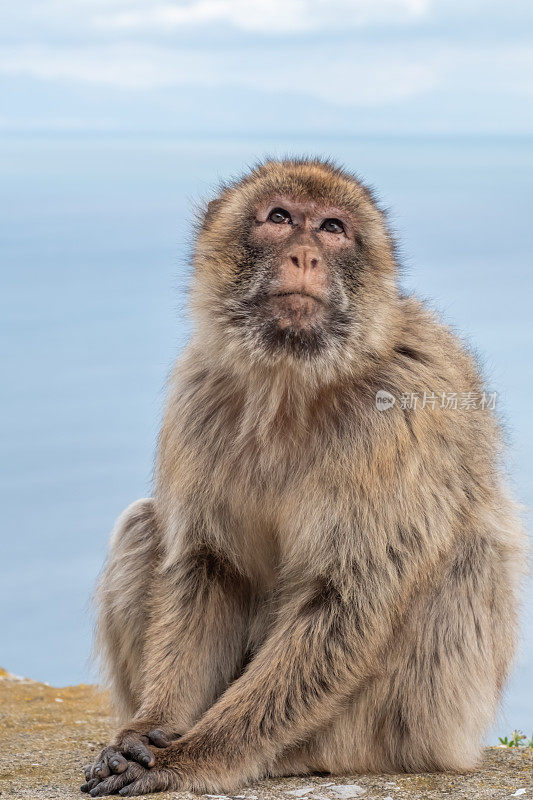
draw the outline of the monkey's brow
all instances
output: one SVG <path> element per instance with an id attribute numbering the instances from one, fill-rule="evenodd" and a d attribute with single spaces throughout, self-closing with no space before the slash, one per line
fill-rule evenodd
<path id="1" fill-rule="evenodd" d="M 346 214 L 350 215 L 354 212 L 344 204 L 337 202 L 333 199 L 329 200 L 309 198 L 304 199 L 295 195 L 274 194 L 270 194 L 263 197 L 258 198 L 253 207 L 257 210 L 269 207 L 272 209 L 278 206 L 290 212 L 290 206 L 300 209 L 307 208 L 311 209 L 313 213 L 324 213 L 329 216 Z"/>

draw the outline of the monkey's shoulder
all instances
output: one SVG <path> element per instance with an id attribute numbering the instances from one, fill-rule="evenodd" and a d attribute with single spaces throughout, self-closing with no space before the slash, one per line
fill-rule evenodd
<path id="1" fill-rule="evenodd" d="M 366 407 L 372 411 L 364 416 L 358 408 L 364 436 L 372 445 L 374 451 L 390 450 L 395 441 L 400 449 L 409 448 L 419 456 L 435 460 L 437 451 L 446 450 L 464 458 L 482 456 L 493 464 L 493 457 L 499 450 L 499 426 L 495 412 L 496 395 L 486 387 L 477 359 L 452 328 L 442 322 L 438 315 L 414 296 L 401 297 L 400 321 L 396 338 L 388 356 L 369 377 L 365 385 Z"/>
<path id="2" fill-rule="evenodd" d="M 391 380 L 396 382 L 407 390 L 466 392 L 483 391 L 484 383 L 477 357 L 454 329 L 439 318 L 438 314 L 415 296 L 405 295 L 400 298 L 398 322 L 394 338 L 394 342 L 387 361 L 381 368 L 381 374 L 384 370 Z"/>

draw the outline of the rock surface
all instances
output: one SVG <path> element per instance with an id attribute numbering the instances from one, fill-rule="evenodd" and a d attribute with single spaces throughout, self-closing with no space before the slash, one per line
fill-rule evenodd
<path id="1" fill-rule="evenodd" d="M 0 670 L 0 786 L 1 800 L 72 798 L 86 798 L 78 790 L 83 780 L 82 769 L 108 742 L 111 732 L 111 724 L 105 695 L 91 685 L 57 688 L 12 676 Z M 288 778 L 261 782 L 243 789 L 238 796 L 247 800 L 347 800 L 358 797 L 368 800 L 442 800 L 451 798 L 465 800 L 492 800 L 515 797 L 533 800 L 533 749 L 514 749 L 486 748 L 480 769 L 467 775 L 438 774 Z M 192 800 L 192 794 L 175 792 L 151 795 L 159 800 Z"/>

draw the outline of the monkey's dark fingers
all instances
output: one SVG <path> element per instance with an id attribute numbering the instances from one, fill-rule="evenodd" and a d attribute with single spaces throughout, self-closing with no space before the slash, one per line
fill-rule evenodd
<path id="1" fill-rule="evenodd" d="M 137 780 L 146 770 L 138 764 L 129 762 L 126 770 L 122 773 L 116 775 L 112 775 L 100 782 L 90 790 L 91 797 L 97 797 L 115 794 L 122 788 L 128 784 Z"/>
<path id="2" fill-rule="evenodd" d="M 117 751 L 115 747 L 111 746 L 103 750 L 97 760 L 93 765 L 88 765 L 84 768 L 84 772 L 86 781 L 81 787 L 81 791 L 88 792 L 100 782 L 113 773 L 120 773 L 126 770 L 128 763 L 126 759 Z"/>
<path id="3" fill-rule="evenodd" d="M 87 793 L 89 793 L 91 790 L 93 788 L 100 782 L 98 778 L 91 778 L 85 782 L 80 788 L 82 792 Z"/>
<path id="4" fill-rule="evenodd" d="M 121 753 L 117 752 L 114 755 L 109 757 L 109 765 L 111 772 L 119 774 L 125 771 L 128 766 L 128 761 Z"/>
<path id="5" fill-rule="evenodd" d="M 100 781 L 109 776 L 114 770 L 110 765 L 110 761 L 115 759 L 119 754 L 114 746 L 109 746 L 103 749 L 99 757 L 92 766 L 88 775 L 86 770 L 85 774 L 86 780 L 92 778 L 96 778 Z"/>
<path id="6" fill-rule="evenodd" d="M 149 793 L 159 791 L 175 790 L 180 788 L 180 777 L 175 771 L 168 769 L 155 769 L 146 771 L 138 778 L 125 786 L 119 790 L 119 794 L 124 797 L 130 797 Z"/>
<path id="7" fill-rule="evenodd" d="M 157 747 L 164 748 L 168 747 L 173 739 L 178 737 L 173 737 L 168 733 L 161 729 L 152 729 L 148 734 L 148 736 L 150 743 Z"/>
<path id="8" fill-rule="evenodd" d="M 139 763 L 144 767 L 149 768 L 154 766 L 155 762 L 155 758 L 153 754 L 146 746 L 149 742 L 148 736 L 141 736 L 133 731 L 131 735 L 127 735 L 122 739 L 120 747 L 121 753 L 128 758 Z"/>

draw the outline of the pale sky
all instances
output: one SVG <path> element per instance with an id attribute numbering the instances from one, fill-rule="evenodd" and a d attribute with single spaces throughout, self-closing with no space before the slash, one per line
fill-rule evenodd
<path id="1" fill-rule="evenodd" d="M 205 135 L 239 135 L 268 133 L 383 134 L 422 133 L 451 134 L 533 134 L 533 4 L 526 0 L 251 0 L 35 0 L 0 0 L 0 130 L 62 130 L 164 132 Z"/>

